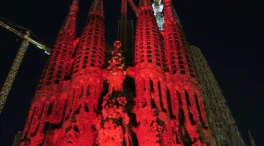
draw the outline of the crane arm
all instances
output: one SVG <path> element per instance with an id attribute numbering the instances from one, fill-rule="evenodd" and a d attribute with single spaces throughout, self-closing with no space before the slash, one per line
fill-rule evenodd
<path id="1" fill-rule="evenodd" d="M 34 40 L 29 37 L 26 39 L 31 43 L 35 45 L 39 48 L 44 50 L 46 54 L 50 55 L 51 49 L 47 47 L 43 44 L 39 43 L 38 42 Z"/>
<path id="2" fill-rule="evenodd" d="M 0 114 L 1 114 L 8 96 L 11 89 L 17 73 L 18 71 L 27 49 L 30 42 L 31 43 L 35 45 L 39 48 L 45 50 L 45 53 L 49 55 L 50 51 L 50 49 L 44 45 L 30 38 L 30 34 L 28 30 L 27 33 L 28 34 L 23 34 L 6 24 L 0 20 L 0 26 L 1 26 L 14 33 L 18 36 L 24 39 L 20 47 L 13 63 L 6 79 L 2 88 L 0 92 Z"/>
<path id="3" fill-rule="evenodd" d="M 22 38 L 24 38 L 24 35 L 18 31 L 4 23 L 0 20 L 0 26 L 1 26 L 14 33 L 18 36 Z"/>
<path id="4" fill-rule="evenodd" d="M 137 17 L 139 15 L 137 14 L 138 12 L 138 8 L 137 7 L 133 1 L 134 0 L 128 0 L 129 3 L 133 10 Z"/>
<path id="5" fill-rule="evenodd" d="M 27 35 L 24 35 L 15 29 L 4 23 L 5 22 L 0 21 L 0 26 L 1 26 L 12 32 L 18 36 L 24 39 L 29 40 L 27 41 L 35 45 L 39 48 L 44 50 L 46 54 L 48 54 L 49 56 L 51 49 L 45 46 L 45 45 L 38 42 L 34 40 Z"/>

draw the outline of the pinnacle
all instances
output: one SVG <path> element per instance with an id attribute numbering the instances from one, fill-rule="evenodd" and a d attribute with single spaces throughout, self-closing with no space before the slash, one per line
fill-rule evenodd
<path id="1" fill-rule="evenodd" d="M 103 0 L 93 0 L 90 10 L 89 14 L 90 12 L 90 14 L 95 13 L 103 13 Z"/>
<path id="2" fill-rule="evenodd" d="M 70 5 L 70 10 L 69 14 L 72 15 L 76 15 L 77 11 L 78 13 L 79 7 L 78 9 L 79 1 L 80 0 L 73 0 L 71 7 Z"/>
<path id="3" fill-rule="evenodd" d="M 73 4 L 78 5 L 79 4 L 79 0 L 73 0 Z"/>

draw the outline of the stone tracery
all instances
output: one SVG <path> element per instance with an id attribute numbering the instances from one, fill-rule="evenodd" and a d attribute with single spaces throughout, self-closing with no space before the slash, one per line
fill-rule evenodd
<path id="1" fill-rule="evenodd" d="M 173 16 L 175 16 L 169 0 L 164 1 L 164 11 L 165 23 L 163 35 L 164 37 L 164 46 L 163 48 L 161 35 L 158 29 L 153 13 L 150 0 L 140 0 L 136 35 L 135 56 L 135 66 L 130 66 L 125 68 L 121 42 L 117 40 L 114 44 L 114 49 L 107 69 L 103 69 L 104 53 L 104 18 L 102 0 L 94 0 L 89 15 L 88 22 L 83 33 L 80 38 L 74 41 L 75 29 L 75 16 L 78 0 L 74 0 L 69 17 L 65 27 L 59 32 L 62 38 L 62 42 L 58 41 L 56 47 L 60 46 L 63 42 L 67 46 L 72 43 L 78 48 L 67 47 L 68 57 L 62 51 L 58 51 L 66 60 L 66 68 L 62 67 L 58 64 L 57 68 L 64 68 L 66 73 L 72 78 L 69 80 L 58 80 L 58 83 L 45 86 L 41 83 L 41 89 L 37 91 L 30 110 L 29 117 L 22 138 L 21 146 L 53 145 L 60 146 L 91 146 L 95 145 L 102 146 L 124 146 L 143 146 L 147 145 L 160 146 L 180 146 L 187 145 L 198 146 L 213 145 L 213 140 L 209 141 L 203 140 L 203 136 L 208 138 L 210 135 L 204 110 L 196 80 L 191 68 L 187 71 L 188 53 L 186 50 L 187 45 L 183 38 L 178 22 Z M 135 79 L 135 90 L 134 105 L 129 105 L 128 100 L 124 93 L 124 81 L 128 76 Z M 182 59 L 175 59 L 175 54 L 180 52 L 186 56 Z M 107 89 L 103 90 L 104 80 L 108 83 Z M 69 66 L 72 66 L 72 75 L 69 75 Z M 132 111 L 128 111 L 128 106 L 132 106 Z M 75 52 L 74 58 L 68 59 Z M 134 133 L 137 140 L 132 139 Z M 65 41 L 64 38 L 69 38 L 69 41 Z M 132 124 L 132 120 L 135 120 L 135 124 Z M 48 82 L 45 77 L 45 82 Z"/>

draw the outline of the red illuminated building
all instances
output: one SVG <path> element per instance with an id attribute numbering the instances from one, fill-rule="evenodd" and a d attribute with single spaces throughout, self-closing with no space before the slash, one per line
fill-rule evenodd
<path id="1" fill-rule="evenodd" d="M 114 43 L 114 47 L 111 58 L 108 62 L 108 66 L 104 68 L 105 58 L 105 40 L 103 0 L 94 0 L 90 9 L 87 23 L 80 37 L 76 39 L 75 31 L 76 27 L 76 17 L 78 10 L 78 0 L 73 0 L 68 17 L 61 29 L 47 65 L 44 71 L 30 109 L 27 121 L 21 139 L 20 146 L 92 146 L 96 145 L 101 146 L 211 146 L 215 145 L 209 129 L 199 87 L 193 69 L 190 56 L 187 49 L 187 43 L 183 35 L 182 29 L 170 0 L 164 0 L 164 32 L 161 33 L 157 25 L 150 0 L 140 0 L 137 12 L 137 20 L 133 66 L 126 65 L 122 38 Z M 123 19 L 127 18 L 123 15 Z"/>

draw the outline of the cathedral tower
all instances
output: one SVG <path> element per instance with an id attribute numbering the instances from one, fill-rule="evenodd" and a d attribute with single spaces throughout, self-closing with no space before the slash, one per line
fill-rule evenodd
<path id="1" fill-rule="evenodd" d="M 204 56 L 199 48 L 195 46 L 190 46 L 189 51 L 191 55 L 195 69 L 196 75 L 202 90 L 202 95 L 206 112 L 207 114 L 209 126 L 211 130 L 212 134 L 216 138 L 217 145 L 222 146 L 222 145 L 239 146 L 245 146 L 241 136 L 238 130 L 234 119 L 223 95 L 215 77 L 208 64 Z"/>
<path id="2" fill-rule="evenodd" d="M 69 15 L 60 32 L 49 61 L 33 101 L 22 137 L 21 146 L 64 146 L 69 145 L 84 146 L 150 146 L 182 146 L 186 145 L 199 146 L 213 146 L 215 141 L 211 137 L 198 85 L 194 74 L 186 42 L 180 24 L 170 0 L 164 0 L 164 31 L 162 35 L 159 30 L 150 0 L 140 0 L 137 15 L 137 20 L 135 44 L 135 51 L 128 50 L 127 31 L 126 1 L 122 0 L 122 15 L 120 31 L 120 40 L 115 41 L 108 67 L 104 69 L 105 48 L 103 0 L 93 0 L 88 17 L 88 21 L 79 39 L 75 39 L 76 14 L 78 10 L 78 0 L 73 0 Z M 125 66 L 125 60 L 133 60 L 124 58 L 126 52 L 135 52 L 134 58 L 135 66 Z M 135 85 L 135 92 L 131 89 L 130 98 L 125 89 Z M 131 84 L 125 83 L 127 79 L 132 80 Z"/>
<path id="3" fill-rule="evenodd" d="M 190 55 L 187 48 L 187 43 L 183 35 L 183 31 L 179 22 L 178 18 L 170 0 L 164 0 L 164 34 L 163 32 L 164 40 L 164 48 L 166 57 L 166 64 L 168 69 L 168 73 L 166 75 L 167 86 L 169 91 L 167 92 L 170 96 L 172 112 L 171 114 L 172 118 L 172 122 L 175 127 L 173 128 L 176 136 L 176 143 L 179 145 L 196 145 L 213 144 L 213 140 L 207 140 L 210 138 L 210 134 L 206 116 L 203 104 L 201 97 L 200 89 L 195 78 L 195 77 L 191 60 Z"/>
<path id="4" fill-rule="evenodd" d="M 135 57 L 134 76 L 135 80 L 136 92 L 134 112 L 136 116 L 136 119 L 139 124 L 134 130 L 136 134 L 138 141 L 138 145 L 173 145 L 172 131 L 170 125 L 169 120 L 168 107 L 168 103 L 166 95 L 165 74 L 165 59 L 164 52 L 162 44 L 161 35 L 158 28 L 154 15 L 150 0 L 140 0 L 139 5 L 138 12 L 138 16 L 136 29 L 135 52 Z M 132 74 L 130 68 L 128 70 L 128 75 Z M 147 137 L 143 135 L 148 135 Z"/>
<path id="5" fill-rule="evenodd" d="M 50 125 L 50 119 L 53 119 L 55 125 L 61 123 L 63 110 L 56 111 L 56 110 L 51 111 L 52 108 L 57 106 L 58 108 L 65 104 L 65 100 L 55 100 L 60 94 L 62 82 L 65 78 L 71 74 L 71 58 L 74 52 L 73 42 L 75 37 L 76 21 L 76 15 L 78 11 L 78 0 L 73 0 L 68 16 L 59 32 L 59 34 L 50 57 L 48 63 L 45 68 L 37 90 L 33 99 L 32 104 L 30 108 L 28 118 L 23 132 L 21 145 L 38 145 L 42 144 L 45 138 L 49 140 L 49 135 L 53 135 L 56 130 L 47 130 Z M 50 139 L 55 139 L 57 137 L 53 137 Z"/>
<path id="6" fill-rule="evenodd" d="M 42 76 L 41 80 L 39 84 L 39 88 L 41 88 L 44 86 L 46 86 L 54 84 L 58 84 L 67 77 L 71 74 L 71 69 L 72 65 L 71 58 L 74 52 L 73 41 L 76 35 L 76 17 L 78 10 L 78 6 L 79 0 L 74 0 L 70 8 L 70 10 L 69 14 L 64 23 L 61 29 L 57 38 L 57 40 L 54 46 L 48 63 L 46 66 L 46 68 L 43 73 Z"/>
<path id="7" fill-rule="evenodd" d="M 65 90 L 65 94 L 67 97 L 67 102 L 64 114 L 64 118 L 57 142 L 58 146 L 73 144 L 77 146 L 85 145 L 90 146 L 95 145 L 96 141 L 96 132 L 94 128 L 94 125 L 98 110 L 98 102 L 102 88 L 103 81 L 102 78 L 102 67 L 104 62 L 105 50 L 104 24 L 103 1 L 101 0 L 94 0 L 90 9 L 88 17 L 88 21 L 81 35 L 79 43 L 76 49 L 76 53 L 74 58 L 72 74 L 72 78 Z"/>

